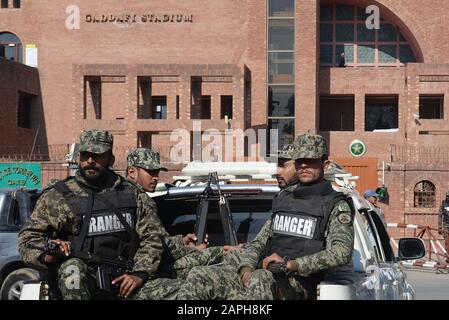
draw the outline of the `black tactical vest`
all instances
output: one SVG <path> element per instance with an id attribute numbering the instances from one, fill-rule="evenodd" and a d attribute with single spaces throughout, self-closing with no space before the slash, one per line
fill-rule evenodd
<path id="1" fill-rule="evenodd" d="M 88 194 L 87 196 L 79 196 L 74 194 L 67 186 L 64 181 L 60 181 L 53 187 L 63 195 L 72 211 L 73 211 L 80 225 L 78 234 L 68 236 L 68 240 L 72 242 L 73 250 L 78 251 L 89 252 L 105 258 L 113 258 L 132 259 L 138 247 L 138 237 L 135 231 L 137 203 L 134 190 L 125 187 L 122 182 L 115 190 L 104 192 L 100 194 L 83 188 Z"/>
<path id="2" fill-rule="evenodd" d="M 277 205 L 275 204 L 278 202 L 282 202 L 284 198 L 289 197 L 290 197 L 294 190 L 299 186 L 299 182 L 296 180 L 287 185 L 287 186 L 279 191 L 275 196 L 273 200 L 273 207 L 274 209 Z"/>
<path id="3" fill-rule="evenodd" d="M 334 206 L 338 201 L 346 199 L 343 193 L 337 192 L 333 189 L 330 182 L 326 181 L 310 186 L 299 186 L 294 192 L 290 193 L 288 197 L 284 197 L 281 202 L 276 201 L 273 208 L 272 223 L 273 234 L 267 251 L 267 255 L 274 253 L 278 254 L 282 257 L 288 256 L 290 259 L 294 259 L 319 252 L 325 249 L 326 245 L 325 231 L 330 215 Z"/>

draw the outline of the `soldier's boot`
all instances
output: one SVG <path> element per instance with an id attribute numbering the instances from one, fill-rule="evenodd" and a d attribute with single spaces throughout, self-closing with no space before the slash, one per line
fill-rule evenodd
<path id="1" fill-rule="evenodd" d="M 91 293 L 89 289 L 89 285 L 88 272 L 89 274 L 88 266 L 81 260 L 77 258 L 72 258 L 64 262 L 63 262 L 58 270 L 58 277 L 60 292 L 61 290 L 62 299 L 67 300 L 91 300 Z"/>

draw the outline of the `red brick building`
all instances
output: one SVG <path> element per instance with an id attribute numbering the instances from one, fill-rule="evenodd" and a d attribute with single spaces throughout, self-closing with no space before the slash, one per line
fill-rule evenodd
<path id="1" fill-rule="evenodd" d="M 225 0 L 145 1 L 94 1 L 1 0 L 0 17 L 0 43 L 6 48 L 2 55 L 17 62 L 0 62 L 0 102 L 2 134 L 1 143 L 14 145 L 31 143 L 39 126 L 38 142 L 41 148 L 75 142 L 81 130 L 93 127 L 107 129 L 114 133 L 116 144 L 123 154 L 131 147 L 141 145 L 158 149 L 169 163 L 170 147 L 176 143 L 169 139 L 171 132 L 177 128 L 193 129 L 193 119 L 201 119 L 201 129 L 279 129 L 279 141 L 281 145 L 304 131 L 317 132 L 329 138 L 331 158 L 337 158 L 356 174 L 363 175 L 359 185 L 360 191 L 382 185 L 382 177 L 391 197 L 386 209 L 388 221 L 436 225 L 436 214 L 442 197 L 449 188 L 449 101 L 449 32 L 446 24 L 449 19 L 449 2 L 438 0 L 264 0 Z M 30 117 L 29 128 L 6 128 L 15 122 L 13 115 L 19 113 L 19 93 L 33 96 L 32 109 L 38 113 Z M 37 67 L 39 78 L 17 83 L 12 81 L 11 68 L 19 68 L 17 61 Z M 366 153 L 356 158 L 348 152 L 351 142 L 356 139 L 363 141 Z M 173 175 L 181 166 L 168 163 Z M 23 66 L 20 72 L 38 73 Z M 224 117 L 233 118 L 225 124 Z"/>

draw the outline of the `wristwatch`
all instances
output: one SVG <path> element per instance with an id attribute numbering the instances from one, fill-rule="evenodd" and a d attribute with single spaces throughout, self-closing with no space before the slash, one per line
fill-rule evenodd
<path id="1" fill-rule="evenodd" d="M 288 261 L 290 261 L 290 260 L 289 256 L 284 256 L 284 260 L 280 267 L 280 270 L 284 273 L 288 275 L 290 274 L 290 270 L 288 268 Z"/>

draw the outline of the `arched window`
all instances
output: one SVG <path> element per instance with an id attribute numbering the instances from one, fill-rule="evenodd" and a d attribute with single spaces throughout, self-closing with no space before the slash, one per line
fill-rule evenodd
<path id="1" fill-rule="evenodd" d="M 414 207 L 421 208 L 432 208 L 436 206 L 436 202 L 435 195 L 436 193 L 435 186 L 432 182 L 428 181 L 421 181 L 415 185 L 414 192 Z"/>
<path id="2" fill-rule="evenodd" d="M 5 59 L 16 61 L 22 63 L 22 45 L 20 40 L 17 36 L 12 33 L 8 32 L 0 32 L 0 57 L 7 58 Z"/>
<path id="3" fill-rule="evenodd" d="M 324 4 L 320 6 L 320 65 L 325 66 L 401 66 L 408 62 L 416 62 L 417 60 L 412 48 L 397 25 L 380 17 L 380 29 L 370 29 L 366 28 L 366 21 L 369 15 L 365 13 L 365 8 L 357 7 L 352 5 L 334 4 Z M 342 53 L 344 53 L 344 59 L 342 59 Z"/>

